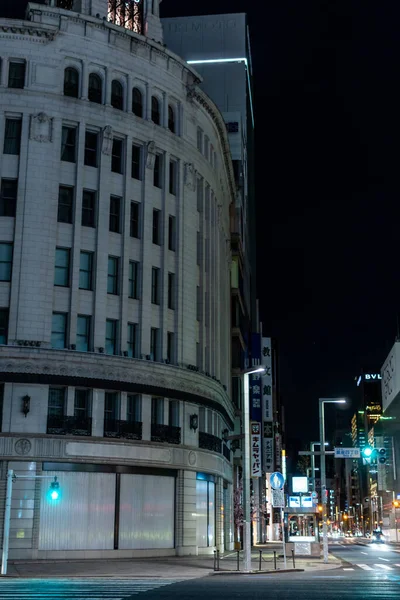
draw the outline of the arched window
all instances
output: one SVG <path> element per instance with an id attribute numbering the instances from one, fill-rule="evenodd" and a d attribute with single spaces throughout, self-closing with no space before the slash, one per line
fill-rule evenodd
<path id="1" fill-rule="evenodd" d="M 115 108 L 121 110 L 123 110 L 123 87 L 121 83 L 117 80 L 113 80 L 112 82 L 111 89 L 111 105 Z"/>
<path id="2" fill-rule="evenodd" d="M 64 70 L 64 95 L 71 97 L 78 98 L 79 94 L 79 72 L 75 68 L 69 67 Z"/>
<path id="3" fill-rule="evenodd" d="M 152 96 L 151 103 L 151 115 L 152 121 L 156 124 L 160 125 L 160 104 L 158 99 L 154 96 Z"/>
<path id="4" fill-rule="evenodd" d="M 174 109 L 170 104 L 168 107 L 168 128 L 171 132 L 175 133 L 175 113 Z"/>
<path id="5" fill-rule="evenodd" d="M 100 76 L 94 73 L 90 73 L 89 78 L 88 99 L 92 102 L 102 104 L 102 80 Z"/>
<path id="6" fill-rule="evenodd" d="M 135 87 L 132 91 L 132 112 L 137 116 L 142 118 L 143 116 L 143 99 L 141 91 L 137 88 Z"/>

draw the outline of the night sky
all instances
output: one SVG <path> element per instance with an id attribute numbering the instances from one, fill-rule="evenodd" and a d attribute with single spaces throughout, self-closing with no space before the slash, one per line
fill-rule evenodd
<path id="1" fill-rule="evenodd" d="M 256 189 L 258 230 L 258 290 L 264 333 L 277 337 L 280 348 L 282 398 L 286 414 L 287 441 L 289 448 L 318 437 L 318 397 L 347 396 L 352 403 L 349 416 L 356 406 L 356 389 L 354 380 L 362 366 L 378 372 L 395 339 L 400 287 L 398 259 L 400 241 L 398 180 L 399 140 L 398 27 L 400 12 L 395 3 L 381 3 L 364 0 L 316 1 L 282 0 L 278 2 L 209 0 L 162 0 L 162 17 L 247 11 L 250 26 L 254 73 L 256 124 Z M 334 419 L 335 407 L 327 407 L 328 419 Z"/>
<path id="2" fill-rule="evenodd" d="M 356 390 L 354 380 L 362 366 L 378 372 L 395 338 L 397 317 L 399 313 L 400 271 L 399 267 L 400 217 L 397 169 L 399 162 L 399 53 L 398 31 L 400 12 L 396 2 L 378 2 L 370 0 L 280 0 L 276 2 L 225 0 L 162 0 L 162 16 L 174 16 L 244 12 L 249 15 L 254 71 L 256 119 L 256 187 L 258 230 L 258 290 L 264 333 L 279 340 L 281 368 L 281 391 L 286 413 L 287 441 L 289 448 L 311 438 L 318 439 L 318 397 L 344 395 L 354 400 L 348 415 L 355 407 Z M 11 3 L 14 10 L 24 0 Z M 336 408 L 328 407 L 332 419 Z"/>

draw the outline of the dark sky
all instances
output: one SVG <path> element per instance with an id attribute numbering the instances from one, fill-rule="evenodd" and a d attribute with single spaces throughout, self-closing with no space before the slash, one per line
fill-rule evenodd
<path id="1" fill-rule="evenodd" d="M 258 236 L 258 286 L 264 331 L 276 337 L 280 345 L 282 399 L 285 405 L 289 447 L 301 440 L 318 439 L 318 398 L 338 395 L 356 398 L 354 379 L 363 365 L 378 371 L 395 339 L 400 287 L 399 256 L 400 235 L 399 184 L 397 178 L 399 159 L 399 98 L 398 71 L 399 58 L 398 27 L 400 12 L 395 3 L 346 0 L 282 0 L 278 2 L 209 0 L 162 0 L 162 16 L 174 16 L 247 11 L 251 30 L 256 110 L 256 161 Z M 336 408 L 328 407 L 328 418 L 333 419 Z"/>

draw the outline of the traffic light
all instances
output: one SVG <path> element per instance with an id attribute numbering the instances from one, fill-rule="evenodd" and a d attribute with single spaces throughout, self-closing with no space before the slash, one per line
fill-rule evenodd
<path id="1" fill-rule="evenodd" d="M 373 453 L 373 448 L 369 446 L 366 446 L 362 451 L 363 458 L 370 459 Z"/>
<path id="2" fill-rule="evenodd" d="M 48 493 L 50 500 L 54 502 L 59 500 L 60 498 L 60 492 L 59 481 L 58 483 L 57 478 L 55 475 L 53 483 L 51 482 L 49 491 Z"/>
<path id="3" fill-rule="evenodd" d="M 378 460 L 380 464 L 385 464 L 386 462 L 386 448 L 379 448 L 378 453 Z"/>

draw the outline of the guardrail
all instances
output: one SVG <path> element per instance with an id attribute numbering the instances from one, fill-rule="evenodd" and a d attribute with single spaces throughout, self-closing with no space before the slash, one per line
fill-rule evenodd
<path id="1" fill-rule="evenodd" d="M 240 567 L 242 560 L 243 551 L 239 550 L 227 554 L 221 555 L 219 550 L 214 550 L 214 571 L 232 571 L 236 570 L 238 573 L 241 569 Z M 263 550 L 258 550 L 259 555 L 257 561 L 258 565 L 258 569 L 254 569 L 255 571 L 262 572 L 267 572 L 272 570 L 276 571 L 281 569 L 277 566 L 281 557 L 274 549 L 272 555 L 268 554 L 268 558 L 265 558 L 265 554 Z M 232 568 L 220 568 L 220 562 L 223 561 L 229 561 L 234 562 L 236 566 L 236 569 Z M 293 568 L 295 570 L 295 557 L 294 550 L 291 551 Z M 264 568 L 263 570 L 264 563 L 270 565 L 270 568 Z"/>

